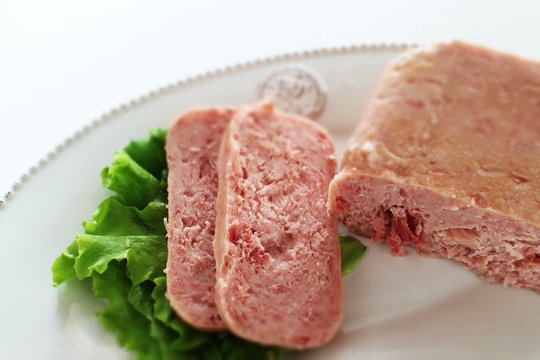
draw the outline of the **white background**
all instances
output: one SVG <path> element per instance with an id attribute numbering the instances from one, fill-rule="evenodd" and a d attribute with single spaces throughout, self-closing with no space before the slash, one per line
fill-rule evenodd
<path id="1" fill-rule="evenodd" d="M 159 87 L 188 76 L 239 62 L 281 53 L 314 48 L 364 43 L 395 42 L 421 43 L 458 38 L 540 59 L 540 1 L 461 0 L 435 1 L 337 1 L 228 1 L 58 0 L 37 1 L 23 0 L 0 0 L 0 198 L 20 175 L 69 135 L 110 109 Z"/>

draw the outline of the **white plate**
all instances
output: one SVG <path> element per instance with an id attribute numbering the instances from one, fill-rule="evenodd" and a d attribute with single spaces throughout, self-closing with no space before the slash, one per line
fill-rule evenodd
<path id="1" fill-rule="evenodd" d="M 91 215 L 98 204 L 108 193 L 100 185 L 99 171 L 111 162 L 114 151 L 122 147 L 131 139 L 142 137 L 153 127 L 166 126 L 181 112 L 191 107 L 206 105 L 240 105 L 257 101 L 263 88 L 302 101 L 303 109 L 321 105 L 325 109 L 318 121 L 334 136 L 340 153 L 386 63 L 403 48 L 395 46 L 367 47 L 361 46 L 288 55 L 247 64 L 211 73 L 166 87 L 111 112 L 71 138 L 27 176 L 23 176 L 13 196 L 0 211 L 0 277 L 2 289 L 0 301 L 0 359 L 122 359 L 130 356 L 117 347 L 113 336 L 102 329 L 93 314 L 100 304 L 82 291 L 83 284 L 52 288 L 50 265 L 81 229 L 80 222 Z M 540 330 L 540 295 L 529 291 L 488 284 L 452 262 L 422 258 L 414 254 L 401 258 L 391 258 L 385 245 L 374 245 L 365 240 L 369 248 L 358 269 L 345 278 L 345 315 L 342 330 L 330 344 L 321 349 L 294 356 L 303 359 L 539 359 L 538 335 Z M 270 85 L 260 85 L 277 72 Z M 290 70 L 289 65 L 301 65 Z"/>

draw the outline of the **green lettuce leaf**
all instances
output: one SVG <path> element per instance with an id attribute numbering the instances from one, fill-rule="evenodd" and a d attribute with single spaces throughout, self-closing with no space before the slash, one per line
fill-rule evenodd
<path id="1" fill-rule="evenodd" d="M 96 296 L 107 299 L 107 303 L 104 309 L 97 314 L 102 323 L 106 329 L 115 333 L 119 344 L 126 349 L 137 353 L 138 359 L 160 359 L 161 352 L 159 346 L 153 338 L 149 336 L 151 323 L 139 310 L 129 302 L 129 295 L 133 285 L 126 274 L 126 266 L 125 262 L 113 262 L 103 274 L 97 273 L 93 275 L 93 290 Z"/>
<path id="2" fill-rule="evenodd" d="M 64 251 L 54 262 L 52 266 L 53 278 L 53 285 L 57 286 L 66 281 L 77 277 L 76 272 L 74 267 L 76 259 L 78 256 L 78 246 L 76 241 L 73 241 Z"/>
<path id="3" fill-rule="evenodd" d="M 130 278 L 134 286 L 144 281 L 153 279 L 158 276 L 162 275 L 167 261 L 167 253 L 166 240 L 163 235 L 133 236 L 105 236 L 97 235 L 79 234 L 76 238 L 79 254 L 75 261 L 74 267 L 78 278 L 81 279 L 91 276 L 94 271 L 101 274 L 106 271 L 110 262 L 114 260 L 120 261 L 126 259 Z"/>
<path id="4" fill-rule="evenodd" d="M 156 178 L 160 179 L 164 170 L 167 169 L 165 147 L 165 139 L 167 131 L 161 128 L 150 130 L 150 136 L 146 139 L 142 139 L 131 141 L 123 150 L 138 164 Z"/>
<path id="5" fill-rule="evenodd" d="M 161 185 L 160 180 L 156 178 L 131 158 L 125 150 L 121 150 L 116 153 L 113 165 L 104 169 L 101 173 L 103 186 L 117 193 L 118 198 L 125 204 L 133 205 L 141 209 L 155 198 L 161 189 Z"/>
<path id="6" fill-rule="evenodd" d="M 365 252 L 366 247 L 353 237 L 346 235 L 342 234 L 340 237 L 341 263 L 341 269 L 342 277 L 352 272 L 356 268 Z"/>

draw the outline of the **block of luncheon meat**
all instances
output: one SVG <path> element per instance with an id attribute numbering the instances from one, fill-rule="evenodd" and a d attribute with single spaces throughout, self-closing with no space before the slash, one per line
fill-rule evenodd
<path id="1" fill-rule="evenodd" d="M 337 223 L 327 210 L 328 186 L 336 171 L 336 163 L 332 141 L 327 132 L 311 121 L 276 111 L 270 101 L 261 105 L 245 109 L 234 116 L 224 137 L 219 156 L 219 189 L 217 203 L 216 232 L 214 247 L 217 267 L 216 300 L 221 317 L 229 329 L 241 337 L 261 343 L 297 349 L 318 347 L 330 340 L 340 325 L 342 314 L 342 286 L 340 272 L 340 256 Z"/>
<path id="2" fill-rule="evenodd" d="M 215 266 L 213 246 L 215 223 L 215 207 L 218 185 L 217 164 L 219 148 L 223 134 L 235 110 L 227 108 L 210 108 L 189 111 L 177 119 L 169 130 L 166 143 L 168 170 L 169 213 L 167 229 L 168 235 L 167 292 L 171 304 L 176 313 L 186 321 L 195 327 L 208 330 L 224 329 L 224 325 L 218 313 L 214 299 L 215 291 Z"/>
<path id="3" fill-rule="evenodd" d="M 413 49 L 400 56 L 389 65 L 368 105 L 344 155 L 341 171 L 331 184 L 329 206 L 331 211 L 355 233 L 372 237 L 375 241 L 386 239 L 395 255 L 406 254 L 405 246 L 411 246 L 425 256 L 453 259 L 489 281 L 540 291 L 540 63 L 460 42 L 451 42 Z"/>

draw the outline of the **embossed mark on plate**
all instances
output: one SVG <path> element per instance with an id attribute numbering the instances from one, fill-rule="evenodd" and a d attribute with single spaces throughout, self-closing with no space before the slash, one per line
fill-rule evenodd
<path id="1" fill-rule="evenodd" d="M 257 88 L 257 94 L 260 99 L 272 98 L 279 109 L 315 120 L 324 112 L 327 100 L 327 94 L 326 87 L 321 77 L 313 71 L 304 66 L 298 65 L 288 65 L 272 72 Z"/>

